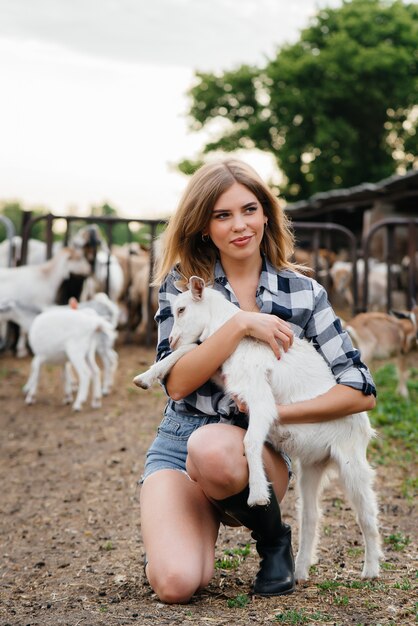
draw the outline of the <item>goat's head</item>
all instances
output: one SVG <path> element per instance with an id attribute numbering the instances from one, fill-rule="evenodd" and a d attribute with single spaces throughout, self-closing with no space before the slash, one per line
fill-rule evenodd
<path id="1" fill-rule="evenodd" d="M 213 290 L 205 289 L 204 279 L 194 276 L 189 281 L 187 290 L 177 296 L 174 302 L 173 307 L 174 324 L 169 339 L 171 349 L 175 349 L 183 345 L 194 343 L 198 341 L 202 341 L 208 336 L 209 332 L 210 311 L 209 304 L 210 297 L 207 295 Z"/>
<path id="2" fill-rule="evenodd" d="M 408 352 L 413 346 L 418 344 L 418 307 L 414 299 L 412 309 L 408 311 L 403 311 L 391 310 L 390 314 L 400 320 L 404 328 L 405 340 L 405 345 L 403 349 L 404 352 Z"/>
<path id="3" fill-rule="evenodd" d="M 94 266 L 95 261 L 98 250 L 103 250 L 107 251 L 107 245 L 103 238 L 99 228 L 96 224 L 89 224 L 79 229 L 75 235 L 71 239 L 70 245 L 74 248 L 82 250 L 85 257 L 92 266 Z"/>
<path id="4" fill-rule="evenodd" d="M 64 262 L 66 266 L 67 271 L 66 276 L 68 278 L 70 274 L 78 275 L 83 276 L 87 276 L 91 274 L 91 267 L 89 263 L 83 254 L 83 252 L 77 249 L 70 247 L 66 247 L 68 248 L 63 248 L 61 254 L 65 260 Z"/>

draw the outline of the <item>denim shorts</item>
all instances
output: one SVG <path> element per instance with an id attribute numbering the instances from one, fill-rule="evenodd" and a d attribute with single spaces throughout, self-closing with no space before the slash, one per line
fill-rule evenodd
<path id="1" fill-rule="evenodd" d="M 181 414 L 166 406 L 164 416 L 158 428 L 157 434 L 146 455 L 144 471 L 139 481 L 141 485 L 147 477 L 158 470 L 167 469 L 179 470 L 186 473 L 187 443 L 193 432 L 202 426 L 209 424 L 220 423 L 221 416 L 186 415 Z M 247 430 L 248 418 L 244 414 L 236 414 L 229 423 Z M 288 468 L 290 478 L 292 472 L 290 459 L 285 453 L 280 452 Z"/>

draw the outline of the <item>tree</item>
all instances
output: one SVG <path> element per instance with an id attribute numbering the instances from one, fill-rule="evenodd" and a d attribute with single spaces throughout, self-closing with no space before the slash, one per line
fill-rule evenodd
<path id="1" fill-rule="evenodd" d="M 190 89 L 192 129 L 198 130 L 216 120 L 223 120 L 221 133 L 204 147 L 203 153 L 219 150 L 229 152 L 245 148 L 254 148 L 273 153 L 286 180 L 281 192 L 290 200 L 305 198 L 316 192 L 379 180 L 399 171 L 405 171 L 417 164 L 418 86 L 418 7 L 415 3 L 405 4 L 400 0 L 351 0 L 336 9 L 327 8 L 320 11 L 301 35 L 298 43 L 283 46 L 274 58 L 261 68 L 244 65 L 235 70 L 219 74 L 196 72 L 196 84 Z M 178 164 L 181 171 L 191 170 L 191 160 Z"/>
<path id="2" fill-rule="evenodd" d="M 21 235 L 22 233 L 23 218 L 25 209 L 19 201 L 0 201 L 0 214 L 3 215 L 11 220 L 13 224 L 17 235 Z M 31 232 L 31 237 L 38 239 L 44 239 L 43 229 L 43 225 L 38 222 L 34 226 Z M 31 209 L 31 217 L 35 218 L 48 212 L 42 207 Z M 4 228 L 2 228 L 0 234 L 0 241 L 6 237 L 6 233 Z"/>

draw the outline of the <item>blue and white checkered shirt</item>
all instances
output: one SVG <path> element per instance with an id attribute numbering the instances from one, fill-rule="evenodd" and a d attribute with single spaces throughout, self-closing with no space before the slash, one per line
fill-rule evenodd
<path id="1" fill-rule="evenodd" d="M 277 270 L 263 257 L 262 269 L 256 295 L 257 304 L 261 312 L 276 315 L 290 324 L 296 337 L 309 339 L 329 365 L 338 383 L 361 390 L 365 395 L 376 394 L 374 383 L 368 368 L 361 362 L 359 352 L 353 347 L 350 337 L 342 328 L 341 323 L 331 307 L 325 289 L 316 281 L 290 269 Z M 188 415 L 219 415 L 226 417 L 237 412 L 236 405 L 213 382 L 209 381 L 178 403 L 169 399 L 170 406 L 177 412 Z M 173 324 L 171 305 L 179 292 L 174 283 L 180 279 L 180 274 L 173 269 L 159 289 L 159 308 L 155 317 L 158 327 L 157 361 L 170 354 L 169 337 Z M 215 267 L 215 279 L 213 287 L 220 292 L 230 301 L 239 306 L 237 299 L 226 277 L 220 262 L 218 260 Z"/>

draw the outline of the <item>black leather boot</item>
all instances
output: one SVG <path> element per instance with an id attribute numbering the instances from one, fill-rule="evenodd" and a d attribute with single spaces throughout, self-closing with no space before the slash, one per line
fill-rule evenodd
<path id="1" fill-rule="evenodd" d="M 248 507 L 247 502 L 249 491 L 248 485 L 243 491 L 226 499 L 214 502 L 225 513 L 253 531 L 252 536 L 256 541 L 256 549 L 261 558 L 260 569 L 256 576 L 253 589 L 253 593 L 257 595 L 268 596 L 284 595 L 293 592 L 295 588 L 294 563 L 291 541 L 291 527 L 282 523 L 279 504 L 273 490 L 270 488 L 270 503 L 265 506 Z"/>

